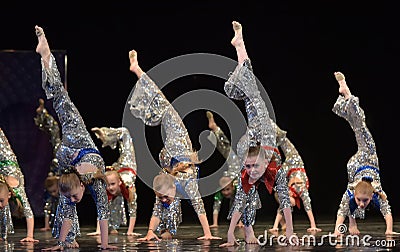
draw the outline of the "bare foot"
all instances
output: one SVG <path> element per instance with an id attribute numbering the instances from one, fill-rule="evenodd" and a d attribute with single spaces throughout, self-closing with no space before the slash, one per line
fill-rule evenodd
<path id="1" fill-rule="evenodd" d="M 351 95 L 350 91 L 346 83 L 344 75 L 340 72 L 335 72 L 334 74 L 336 79 L 338 82 L 340 87 L 339 88 L 339 93 L 343 94 L 345 98 L 346 99 L 350 97 Z"/>
<path id="2" fill-rule="evenodd" d="M 209 128 L 213 131 L 216 131 L 218 127 L 214 120 L 212 112 L 208 111 L 206 113 L 207 119 L 208 117 L 209 125 L 208 123 Z"/>
<path id="3" fill-rule="evenodd" d="M 235 34 L 233 39 L 231 40 L 231 44 L 235 47 L 240 47 L 244 45 L 243 37 L 242 32 L 242 27 L 240 23 L 236 21 L 233 21 L 232 23 Z"/>
<path id="4" fill-rule="evenodd" d="M 40 114 L 44 111 L 44 100 L 40 98 L 39 101 L 39 106 L 36 110 L 37 113 Z"/>
<path id="5" fill-rule="evenodd" d="M 129 55 L 130 65 L 129 69 L 136 74 L 139 79 L 143 73 L 142 69 L 139 66 L 137 56 L 137 52 L 135 50 L 131 50 L 130 52 L 129 50 Z"/>
<path id="6" fill-rule="evenodd" d="M 38 38 L 38 44 L 36 48 L 36 52 L 41 55 L 42 58 L 46 64 L 47 68 L 48 67 L 48 63 L 50 59 L 51 52 L 49 47 L 48 42 L 45 36 L 44 32 L 42 28 L 36 25 L 35 27 L 35 31 L 36 35 Z"/>

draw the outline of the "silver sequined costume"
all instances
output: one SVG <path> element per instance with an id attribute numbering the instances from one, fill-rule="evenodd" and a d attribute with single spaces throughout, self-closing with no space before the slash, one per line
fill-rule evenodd
<path id="1" fill-rule="evenodd" d="M 165 133 L 164 146 L 159 155 L 161 168 L 171 168 L 171 160 L 184 161 L 190 161 L 197 162 L 192 158 L 197 154 L 193 152 L 192 144 L 186 128 L 180 116 L 166 98 L 159 88 L 147 74 L 144 72 L 135 85 L 135 89 L 129 102 L 131 113 L 137 118 L 141 119 L 146 125 L 153 126 L 161 124 Z M 183 197 L 191 200 L 191 204 L 198 215 L 206 213 L 203 202 L 198 187 L 197 178 L 198 180 L 198 168 L 197 166 L 190 172 L 178 172 L 175 176 L 175 183 L 177 187 L 177 195 L 175 200 L 179 200 Z M 181 218 L 181 214 L 177 206 L 168 208 L 168 213 L 164 214 L 161 205 L 156 200 L 153 215 L 162 218 L 160 223 L 170 223 L 169 233 L 175 234 Z"/>
<path id="2" fill-rule="evenodd" d="M 114 150 L 118 145 L 119 155 L 118 160 L 112 164 L 112 169 L 119 173 L 124 184 L 128 188 L 134 193 L 132 202 L 128 202 L 129 217 L 134 218 L 136 217 L 137 204 L 136 197 L 136 189 L 135 185 L 137 170 L 135 151 L 133 141 L 129 131 L 126 127 L 113 128 L 111 127 L 101 127 L 100 130 L 105 138 L 100 138 L 103 142 L 102 147 L 108 146 Z M 122 225 L 126 225 L 127 221 L 125 214 L 125 209 L 123 201 L 115 198 L 110 201 L 110 211 L 111 213 L 109 222 L 109 226 L 113 229 L 117 229 Z M 95 132 L 96 135 L 99 134 Z"/>
<path id="3" fill-rule="evenodd" d="M 233 181 L 234 186 L 234 190 L 233 194 L 229 200 L 229 206 L 231 207 L 233 203 L 239 178 L 240 178 L 240 173 L 241 167 L 239 159 L 236 154 L 233 150 L 230 141 L 219 126 L 215 131 L 211 131 L 209 138 L 208 136 L 209 141 L 213 143 L 221 154 L 226 160 L 228 167 L 227 171 L 224 171 L 223 176 L 228 177 Z M 213 214 L 219 214 L 222 202 L 224 198 L 220 190 L 214 196 L 213 210 Z M 210 135 L 213 134 L 215 138 Z"/>
<path id="4" fill-rule="evenodd" d="M 340 216 L 351 216 L 354 218 L 365 218 L 365 209 L 358 208 L 352 213 L 350 213 L 350 200 L 354 193 L 354 189 L 352 185 L 362 180 L 363 177 L 367 177 L 372 178 L 375 185 L 375 190 L 384 193 L 381 186 L 378 160 L 375 143 L 371 134 L 365 123 L 365 115 L 363 110 L 360 106 L 358 97 L 352 96 L 346 99 L 342 96 L 339 96 L 333 107 L 332 111 L 339 116 L 342 117 L 348 121 L 355 134 L 358 149 L 355 155 L 350 158 L 347 164 L 348 182 L 348 187 L 342 198 L 337 215 Z M 385 200 L 379 197 L 380 210 L 383 216 L 391 214 L 391 209 L 387 199 Z"/>
<path id="5" fill-rule="evenodd" d="M 50 167 L 50 171 L 48 171 L 54 174 L 52 175 L 60 175 L 60 170 L 58 166 L 58 161 L 56 157 L 57 152 L 61 142 L 60 131 L 58 123 L 51 114 L 48 113 L 47 109 L 44 108 L 42 111 L 37 111 L 37 113 L 35 117 L 34 118 L 34 122 L 37 127 L 41 130 L 47 133 L 50 137 L 50 143 L 52 144 L 53 150 L 53 159 Z"/>
<path id="6" fill-rule="evenodd" d="M 267 108 L 262 98 L 258 89 L 255 77 L 253 73 L 250 60 L 246 59 L 243 64 L 238 65 L 225 83 L 225 92 L 231 99 L 244 100 L 248 121 L 248 126 L 246 132 L 239 141 L 237 145 L 237 154 L 243 167 L 245 162 L 245 158 L 249 147 L 254 146 L 259 143 L 263 146 L 271 147 L 265 150 L 266 156 L 269 161 L 274 155 L 276 160 L 280 165 L 280 158 L 273 150 L 276 146 L 276 133 L 274 128 Z M 242 221 L 245 226 L 249 226 L 254 224 L 257 209 L 261 208 L 261 202 L 255 185 L 246 193 L 243 188 L 243 182 L 240 178 L 237 190 L 234 203 L 230 211 L 228 218 L 232 217 L 233 212 L 240 212 Z M 278 169 L 275 179 L 275 190 L 277 191 L 281 209 L 290 207 L 290 203 L 288 191 L 286 175 L 282 169 Z"/>
<path id="7" fill-rule="evenodd" d="M 49 63 L 49 68 L 46 68 L 41 58 L 42 68 L 42 86 L 48 99 L 53 99 L 53 106 L 57 114 L 61 127 L 62 137 L 62 141 L 56 155 L 61 169 L 68 167 L 72 164 L 77 166 L 84 162 L 89 163 L 99 168 L 104 174 L 105 170 L 105 166 L 103 158 L 98 153 L 85 153 L 84 151 L 89 149 L 94 150 L 98 150 L 87 130 L 83 120 L 77 109 L 70 99 L 67 92 L 64 88 L 56 63 L 54 56 L 52 54 Z M 76 205 L 63 195 L 61 193 L 58 206 L 56 217 L 52 233 L 55 238 L 59 237 L 60 230 L 64 219 L 68 219 L 72 221 L 72 227 L 66 238 L 66 242 L 70 243 L 74 241 L 76 236 L 80 236 L 80 231 L 77 213 L 76 209 Z M 109 212 L 108 201 L 106 191 L 106 183 L 100 179 L 93 179 L 93 173 L 81 174 L 81 180 L 89 189 L 95 201 L 97 209 L 98 220 L 104 220 L 109 219 Z M 79 153 L 78 159 L 74 158 L 75 153 Z"/>
<path id="8" fill-rule="evenodd" d="M 49 176 L 51 176 L 50 174 L 57 176 L 59 176 L 61 171 L 58 166 L 58 161 L 56 157 L 56 154 L 61 142 L 60 131 L 58 123 L 51 114 L 48 113 L 47 109 L 43 108 L 43 110 L 37 112 L 36 116 L 34 118 L 34 122 L 37 127 L 41 130 L 47 133 L 50 137 L 50 142 L 53 148 L 53 157 L 49 172 Z M 44 198 L 45 202 L 44 207 L 44 216 L 48 218 L 50 227 L 53 227 L 59 198 L 48 194 L 46 189 Z"/>
<path id="9" fill-rule="evenodd" d="M 293 185 L 289 185 L 289 190 L 292 190 L 293 193 L 302 200 L 305 211 L 309 211 L 312 210 L 311 204 L 311 200 L 308 189 L 309 183 L 307 175 L 304 167 L 304 163 L 301 157 L 292 142 L 288 139 L 286 135 L 286 131 L 281 129 L 274 123 L 273 123 L 276 130 L 276 139 L 278 147 L 281 149 L 284 155 L 285 159 L 280 169 L 282 169 L 286 175 L 288 182 L 292 179 L 296 177 L 301 181 L 301 184 L 297 183 Z M 282 215 L 283 214 L 282 209 L 280 209 Z"/>
<path id="10" fill-rule="evenodd" d="M 0 174 L 6 177 L 10 176 L 18 180 L 18 186 L 9 189 L 13 190 L 13 194 L 17 196 L 20 200 L 23 206 L 23 211 L 26 218 L 33 218 L 34 216 L 29 202 L 25 191 L 24 182 L 24 176 L 19 166 L 16 155 L 14 153 L 4 133 L 0 127 Z M 9 233 L 14 233 L 13 223 L 12 220 L 9 205 L 5 206 L 7 207 L 0 209 L 0 226 L 1 238 L 6 239 Z"/>

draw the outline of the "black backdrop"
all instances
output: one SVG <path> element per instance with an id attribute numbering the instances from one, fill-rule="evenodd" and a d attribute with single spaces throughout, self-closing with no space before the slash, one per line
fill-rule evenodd
<path id="1" fill-rule="evenodd" d="M 252 61 L 256 76 L 264 85 L 271 99 L 278 124 L 284 129 L 303 157 L 310 181 L 310 191 L 317 222 L 319 217 L 328 216 L 334 220 L 338 205 L 347 182 L 346 161 L 357 151 L 354 136 L 347 122 L 332 113 L 331 108 L 337 97 L 338 86 L 333 76 L 333 71 L 342 71 L 346 76 L 353 94 L 359 96 L 361 105 L 366 111 L 367 123 L 376 143 L 379 156 L 383 188 L 387 192 L 395 219 L 399 214 L 398 192 L 396 186 L 398 182 L 398 156 L 397 111 L 398 61 L 394 55 L 398 50 L 399 41 L 396 31 L 397 20 L 387 3 L 352 6 L 347 2 L 325 1 L 323 5 L 302 2 L 294 3 L 266 3 L 246 1 L 194 1 L 190 3 L 145 1 L 141 2 L 107 5 L 93 4 L 89 7 L 64 3 L 63 7 L 47 6 L 42 10 L 12 6 L 2 7 L 0 18 L 3 24 L 0 49 L 34 50 L 37 44 L 33 26 L 37 24 L 44 28 L 52 49 L 65 50 L 68 56 L 68 90 L 73 101 L 80 111 L 89 129 L 96 126 L 106 126 L 117 127 L 121 125 L 123 108 L 137 78 L 129 72 L 128 50 L 137 49 L 140 63 L 145 71 L 168 59 L 190 53 L 212 53 L 236 59 L 236 54 L 230 43 L 233 34 L 231 20 L 239 20 L 243 25 L 247 49 Z M 186 77 L 163 90 L 170 101 L 187 91 L 204 87 L 223 92 L 220 80 Z M 148 200 L 154 193 L 138 179 L 137 183 L 138 201 L 138 223 L 147 223 L 151 213 L 152 203 Z M 195 147 L 199 148 L 198 135 L 208 127 L 204 111 L 190 113 L 184 120 Z M 263 207 L 258 216 L 273 223 L 276 205 L 273 198 L 262 189 Z M 79 204 L 79 213 L 83 222 L 94 223 L 94 209 L 90 198 Z M 146 127 L 155 157 L 161 148 L 160 127 Z M 107 163 L 113 162 L 117 157 L 117 150 L 101 149 L 101 143 L 95 139 Z M 201 168 L 205 171 L 224 161 L 216 152 Z M 185 201 L 184 206 L 184 221 L 197 221 L 194 212 Z M 212 195 L 204 198 L 208 216 L 212 215 Z M 295 210 L 295 215 L 305 219 L 305 212 Z M 25 153 L 16 153 L 22 160 Z M 145 165 L 138 163 L 138 172 Z M 15 135 L 13 127 L 8 132 Z M 4 127 L 2 118 L 0 126 Z"/>

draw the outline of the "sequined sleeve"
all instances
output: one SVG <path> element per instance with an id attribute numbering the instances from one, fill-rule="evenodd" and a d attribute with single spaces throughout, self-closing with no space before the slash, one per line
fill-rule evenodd
<path id="1" fill-rule="evenodd" d="M 153 213 L 152 215 L 157 218 L 161 220 L 157 228 L 157 232 L 162 232 L 163 230 L 167 230 L 173 235 L 177 234 L 177 229 L 179 225 L 182 221 L 182 214 L 180 202 L 180 199 L 176 197 L 175 198 L 167 208 L 164 207 L 159 199 L 156 196 L 156 201 L 155 201 L 153 209 Z"/>
<path id="2" fill-rule="evenodd" d="M 59 202 L 57 208 L 57 212 L 54 224 L 52 231 L 52 234 L 54 238 L 59 238 L 60 233 L 62 225 L 62 224 L 65 220 L 66 219 L 70 220 L 72 224 L 71 228 L 68 233 L 66 239 L 67 242 L 73 242 L 77 236 L 80 236 L 80 229 L 76 208 L 76 204 L 72 202 L 66 197 L 62 194 L 60 194 L 60 197 Z"/>
<path id="3" fill-rule="evenodd" d="M 304 190 L 300 196 L 302 200 L 304 206 L 304 210 L 307 211 L 308 211 L 312 210 L 311 201 L 310 194 L 309 196 L 309 191 L 306 189 L 304 189 Z"/>
<path id="4" fill-rule="evenodd" d="M 219 214 L 221 205 L 223 199 L 223 195 L 222 194 L 219 190 L 214 196 L 213 210 L 213 214 Z"/>
<path id="5" fill-rule="evenodd" d="M 286 174 L 283 169 L 279 169 L 276 176 L 275 183 L 275 190 L 278 194 L 278 198 L 280 203 L 280 208 L 282 209 L 291 207 L 290 202 L 288 187 L 288 183 L 287 179 Z"/>
<path id="6" fill-rule="evenodd" d="M 231 219 L 234 212 L 241 212 L 241 219 L 242 223 L 246 226 L 254 225 L 256 216 L 256 210 L 261 208 L 261 201 L 257 190 L 255 186 L 252 186 L 248 193 L 246 194 L 243 189 L 240 178 L 239 181 L 236 192 L 234 200 L 227 218 Z"/>
<path id="7" fill-rule="evenodd" d="M 144 73 L 135 85 L 135 89 L 129 102 L 131 113 L 136 117 L 142 119 L 145 124 L 152 126 L 158 125 L 161 123 L 165 133 L 164 148 L 167 151 L 166 156 L 173 157 L 184 155 L 190 156 L 192 153 L 192 144 L 187 131 L 179 115 L 155 83 Z"/>
<path id="8" fill-rule="evenodd" d="M 347 193 L 348 192 L 345 192 L 342 197 L 337 214 L 337 216 L 340 216 L 345 217 L 350 216 L 350 208 L 349 204 L 350 198 Z"/>
<path id="9" fill-rule="evenodd" d="M 109 205 L 106 190 L 106 184 L 104 180 L 100 179 L 95 179 L 92 184 L 89 184 L 88 187 L 93 197 L 96 204 L 97 210 L 97 214 L 98 220 L 108 220 L 110 216 Z"/>
<path id="10" fill-rule="evenodd" d="M 8 205 L 1 209 L 0 210 L 0 234 L 2 239 L 5 240 L 7 239 L 9 233 L 14 233 L 14 229 L 12 219 L 11 213 L 9 205 Z"/>
<path id="11" fill-rule="evenodd" d="M 379 198 L 380 210 L 384 218 L 387 215 L 391 215 L 391 208 L 389 204 L 389 202 L 386 198 L 385 200 L 380 197 Z M 386 195 L 386 194 L 382 189 L 381 192 L 382 193 Z"/>
<path id="12" fill-rule="evenodd" d="M 197 179 L 195 178 L 190 178 L 186 181 L 184 190 L 188 195 L 190 199 L 192 205 L 194 209 L 198 215 L 202 214 L 206 214 L 203 201 L 199 191 Z"/>
<path id="13" fill-rule="evenodd" d="M 244 100 L 248 121 L 248 126 L 246 134 L 242 137 L 237 146 L 237 154 L 240 159 L 240 163 L 243 164 L 249 146 L 255 146 L 258 141 L 263 146 L 267 146 L 276 147 L 276 138 L 272 123 L 270 118 L 269 113 L 264 101 L 261 96 L 257 86 L 256 80 L 252 70 L 251 64 L 249 58 L 242 64 L 237 66 L 234 71 L 230 76 L 224 87 L 226 94 L 231 98 Z M 266 151 L 267 157 L 271 157 L 273 154 L 273 150 Z"/>

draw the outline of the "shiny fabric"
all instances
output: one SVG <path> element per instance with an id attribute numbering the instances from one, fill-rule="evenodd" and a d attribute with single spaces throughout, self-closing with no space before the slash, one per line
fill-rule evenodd
<path id="1" fill-rule="evenodd" d="M 11 188 L 18 196 L 23 206 L 23 210 L 25 218 L 33 218 L 34 216 L 27 196 L 25 191 L 24 182 L 24 176 L 18 164 L 17 158 L 12 149 L 7 138 L 0 127 L 0 174 L 7 177 L 9 176 L 18 179 L 18 186 Z M 3 239 L 7 239 L 8 233 L 13 233 L 14 231 L 11 215 L 9 206 L 4 208 L 0 210 L 0 226 L 1 230 L 0 232 Z"/>
<path id="2" fill-rule="evenodd" d="M 268 110 L 259 92 L 254 74 L 252 69 L 250 60 L 246 59 L 243 64 L 237 66 L 226 82 L 224 88 L 227 95 L 233 99 L 244 100 L 248 121 L 248 126 L 245 134 L 242 136 L 237 145 L 237 154 L 240 160 L 241 165 L 243 168 L 249 147 L 256 146 L 258 142 L 264 148 L 268 162 L 274 156 L 278 166 L 280 166 L 280 156 L 274 150 L 276 147 L 276 133 L 272 120 L 269 116 Z M 251 186 L 248 193 L 244 192 L 243 183 L 248 184 L 248 181 L 244 181 L 240 180 L 234 202 L 229 215 L 228 220 L 232 217 L 233 212 L 238 211 L 242 214 L 241 218 L 244 225 L 247 226 L 254 224 L 257 209 L 261 208 L 261 204 L 257 190 L 256 185 Z M 275 178 L 275 190 L 278 194 L 279 201 L 281 201 L 280 208 L 285 208 L 290 207 L 290 203 L 286 175 L 283 170 L 278 169 Z M 265 181 L 265 178 L 260 179 Z"/>
<path id="3" fill-rule="evenodd" d="M 217 149 L 226 160 L 228 166 L 228 170 L 223 172 L 223 176 L 231 178 L 233 180 L 234 188 L 234 192 L 232 196 L 229 200 L 229 209 L 232 205 L 235 197 L 238 181 L 239 180 L 241 167 L 239 159 L 236 154 L 231 147 L 231 143 L 219 126 L 215 131 L 211 131 L 210 134 L 214 134 L 216 138 L 208 137 L 208 138 L 216 147 Z M 213 210 L 213 214 L 219 214 L 220 209 L 222 202 L 224 198 L 220 189 L 214 196 Z"/>
<path id="4" fill-rule="evenodd" d="M 52 144 L 53 150 L 53 158 L 52 162 L 50 166 L 50 172 L 52 172 L 54 176 L 55 175 L 60 175 L 60 170 L 58 166 L 58 161 L 56 157 L 56 154 L 61 142 L 60 131 L 58 123 L 50 113 L 49 115 L 48 110 L 44 109 L 40 112 L 37 112 L 36 116 L 34 118 L 34 122 L 37 127 L 41 130 L 47 133 L 50 137 L 50 143 Z"/>
<path id="5" fill-rule="evenodd" d="M 186 128 L 179 115 L 155 83 L 147 74 L 143 73 L 136 83 L 134 91 L 129 102 L 131 113 L 137 118 L 141 119 L 146 125 L 153 126 L 161 124 L 165 133 L 164 146 L 159 155 L 160 167 L 170 169 L 172 163 L 190 160 L 197 164 L 197 153 L 193 152 L 192 144 Z M 203 201 L 198 188 L 198 166 L 189 168 L 191 171 L 179 172 L 175 175 L 175 182 L 177 190 L 174 202 L 167 210 L 157 198 L 153 210 L 153 216 L 157 216 L 161 221 L 160 225 L 158 229 L 162 230 L 166 224 L 170 232 L 174 235 L 181 220 L 180 200 L 183 198 L 190 199 L 192 205 L 197 214 L 206 214 Z M 160 172 L 167 172 L 163 170 Z"/>
<path id="6" fill-rule="evenodd" d="M 61 126 L 62 136 L 62 140 L 56 155 L 61 169 L 68 167 L 74 159 L 74 156 L 82 149 L 97 149 L 89 133 L 79 112 L 71 100 L 61 81 L 59 73 L 54 56 L 51 56 L 48 69 L 44 65 L 43 59 L 41 59 L 42 67 L 42 86 L 48 99 L 53 99 L 53 106 L 56 112 Z M 61 194 L 54 225 L 52 232 L 54 237 L 58 238 L 63 219 L 70 219 L 73 225 L 67 236 L 66 242 L 73 242 L 76 236 L 80 235 L 79 223 L 76 211 L 76 205 L 64 196 Z M 110 215 L 106 190 L 106 182 L 100 179 L 93 179 L 93 173 L 81 174 L 81 180 L 87 186 L 91 193 L 97 208 L 97 212 L 98 220 L 109 219 Z M 99 155 L 94 153 L 89 153 L 81 158 L 75 165 L 78 166 L 82 163 L 89 163 L 95 166 L 104 173 L 105 171 L 105 166 L 103 158 Z"/>
<path id="7" fill-rule="evenodd" d="M 101 127 L 100 130 L 102 132 L 103 138 L 99 138 L 103 141 L 102 146 L 103 148 L 108 146 L 113 149 L 118 148 L 119 156 L 116 162 L 111 165 L 112 169 L 117 171 L 119 173 L 124 184 L 127 187 L 133 192 L 133 198 L 132 202 L 128 202 L 128 207 L 129 217 L 136 218 L 137 204 L 136 198 L 137 199 L 135 183 L 137 171 L 137 167 L 134 147 L 133 140 L 128 129 L 125 127 L 114 128 L 110 127 Z M 118 216 L 117 212 L 125 216 L 125 208 L 118 210 L 118 206 L 125 206 L 116 202 L 110 202 L 112 209 L 110 209 L 112 213 L 111 212 L 110 226 L 111 222 L 116 223 L 121 222 L 121 225 L 126 225 L 126 217 Z M 115 228 L 117 224 L 112 224 Z M 95 132 L 96 135 L 99 134 Z"/>
<path id="8" fill-rule="evenodd" d="M 110 207 L 110 211 L 109 228 L 112 230 L 117 230 L 122 226 L 126 226 L 127 224 L 127 219 L 125 211 L 124 199 L 122 195 L 118 195 L 110 200 L 109 203 Z"/>
<path id="9" fill-rule="evenodd" d="M 280 169 L 283 170 L 287 177 L 287 181 L 289 182 L 296 177 L 299 181 L 303 182 L 300 185 L 296 184 L 292 188 L 298 197 L 296 197 L 296 205 L 300 208 L 299 201 L 299 197 L 302 200 L 305 211 L 312 210 L 311 204 L 311 200 L 308 189 L 309 187 L 309 183 L 307 175 L 304 168 L 304 163 L 302 159 L 297 150 L 291 141 L 286 137 L 286 131 L 281 130 L 274 122 L 274 126 L 276 130 L 277 139 L 277 143 L 279 147 L 282 151 L 285 157 L 285 159 Z"/>
<path id="10" fill-rule="evenodd" d="M 191 141 L 186 128 L 179 115 L 155 83 L 150 78 L 147 74 L 143 73 L 141 77 L 137 82 L 132 96 L 129 102 L 131 112 L 136 118 L 140 118 L 146 125 L 153 126 L 161 124 L 165 133 L 164 146 L 159 155 L 160 163 L 161 167 L 164 168 L 169 166 L 171 158 L 178 156 L 184 156 L 191 159 L 194 154 Z"/>
<path id="11" fill-rule="evenodd" d="M 365 115 L 363 110 L 359 104 L 359 98 L 355 96 L 346 99 L 342 96 L 339 96 L 332 109 L 334 113 L 343 118 L 349 123 L 354 132 L 358 148 L 356 153 L 350 158 L 347 164 L 348 184 L 346 191 L 348 189 L 354 194 L 354 186 L 365 177 L 369 177 L 373 179 L 373 183 L 372 184 L 376 190 L 385 194 L 382 188 L 380 180 L 378 158 L 375 143 L 371 134 L 365 123 Z M 365 218 L 365 209 L 356 209 L 352 215 L 350 212 L 349 202 L 351 197 L 346 192 L 343 195 L 337 214 L 339 216 L 351 216 L 354 218 Z M 391 208 L 387 199 L 385 200 L 379 198 L 380 210 L 383 216 L 391 214 Z M 375 169 L 362 169 L 358 172 L 359 168 L 365 166 L 373 167 Z"/>

